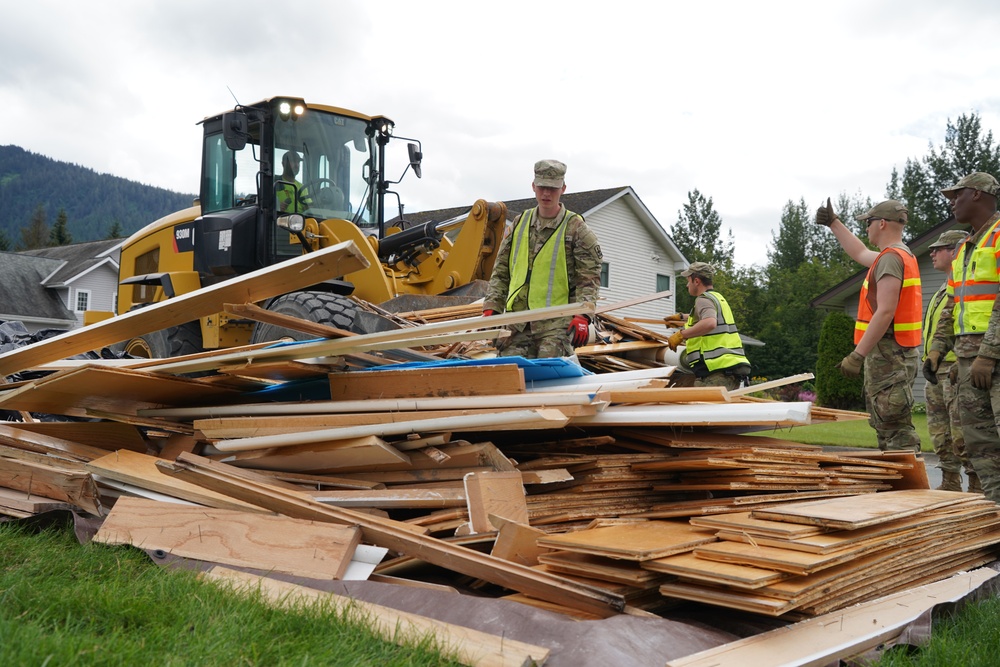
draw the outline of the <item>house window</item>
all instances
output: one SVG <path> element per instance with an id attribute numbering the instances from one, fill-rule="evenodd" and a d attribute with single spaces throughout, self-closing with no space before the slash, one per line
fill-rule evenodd
<path id="1" fill-rule="evenodd" d="M 609 287 L 609 264 L 606 262 L 602 262 L 601 266 L 600 279 L 600 287 Z"/>
<path id="2" fill-rule="evenodd" d="M 656 292 L 667 291 L 671 289 L 671 276 L 658 274 L 656 276 Z"/>
<path id="3" fill-rule="evenodd" d="M 78 312 L 82 312 L 88 310 L 90 305 L 90 300 L 91 294 L 89 290 L 76 290 L 76 304 L 75 310 Z"/>

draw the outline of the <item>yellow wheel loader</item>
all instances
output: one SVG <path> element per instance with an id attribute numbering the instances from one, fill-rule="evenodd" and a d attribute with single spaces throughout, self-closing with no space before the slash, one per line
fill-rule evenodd
<path id="1" fill-rule="evenodd" d="M 384 328 L 368 313 L 360 313 L 348 295 L 379 305 L 404 295 L 423 297 L 467 291 L 466 304 L 482 294 L 470 288 L 488 280 L 506 221 L 506 205 L 478 200 L 466 218 L 410 226 L 403 224 L 386 229 L 385 196 L 409 169 L 421 177 L 421 142 L 407 139 L 408 163 L 397 181 L 386 179 L 386 147 L 393 139 L 393 122 L 384 116 L 369 116 L 340 108 L 308 103 L 298 98 L 277 97 L 205 118 L 200 193 L 195 206 L 155 221 L 125 240 L 121 252 L 118 309 L 120 313 L 205 287 L 342 241 L 353 240 L 369 260 L 370 267 L 295 293 L 280 296 L 261 305 L 276 312 L 359 332 Z M 305 335 L 221 313 L 125 342 L 125 351 L 136 356 L 163 357 Z"/>

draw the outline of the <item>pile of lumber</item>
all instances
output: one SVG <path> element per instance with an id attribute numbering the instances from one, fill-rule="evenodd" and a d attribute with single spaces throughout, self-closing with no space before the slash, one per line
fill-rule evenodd
<path id="1" fill-rule="evenodd" d="M 772 614 L 813 614 L 864 598 L 862 593 L 929 581 L 986 559 L 997 541 L 995 506 L 973 497 L 929 491 L 922 461 L 910 453 L 839 454 L 747 431 L 807 425 L 820 413 L 811 404 L 748 400 L 747 390 L 665 387 L 672 369 L 664 366 L 591 374 L 564 360 L 451 360 L 457 344 L 494 340 L 508 324 L 587 311 L 581 304 L 489 317 L 428 317 L 413 327 L 358 336 L 285 317 L 279 322 L 321 338 L 273 346 L 250 346 L 162 360 L 72 360 L 65 357 L 222 310 L 271 322 L 275 316 L 237 299 L 257 299 L 344 272 L 353 258 L 348 244 L 0 355 L 0 372 L 17 380 L 0 388 L 0 408 L 22 415 L 23 421 L 0 425 L 0 514 L 20 518 L 60 508 L 103 519 L 98 541 L 129 544 L 180 557 L 322 580 L 368 578 L 409 586 L 427 586 L 444 571 L 448 587 L 501 596 L 588 619 L 661 608 L 686 598 Z M 793 518 L 797 508 L 849 501 L 855 518 L 884 513 L 892 493 L 912 493 L 922 509 L 875 524 L 801 526 L 817 518 Z M 799 556 L 771 561 L 745 555 L 766 547 Z M 897 547 L 916 557 L 914 567 L 896 572 Z M 831 411 L 821 419 L 857 419 L 865 415 Z M 961 520 L 966 528 L 961 540 L 952 532 Z M 41 413 L 65 420 L 39 421 Z"/>

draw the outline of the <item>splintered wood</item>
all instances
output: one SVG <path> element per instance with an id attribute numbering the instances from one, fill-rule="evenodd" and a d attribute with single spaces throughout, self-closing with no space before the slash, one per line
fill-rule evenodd
<path id="1" fill-rule="evenodd" d="M 46 344 L 0 355 L 7 372 L 35 368 L 34 379 L 0 387 L 0 405 L 12 411 L 61 415 L 86 421 L 0 425 L 0 514 L 22 517 L 64 507 L 105 519 L 97 540 L 159 550 L 181 557 L 321 579 L 339 579 L 362 548 L 391 556 L 370 568 L 385 581 L 489 593 L 583 618 L 658 611 L 692 600 L 772 615 L 809 616 L 945 577 L 991 559 L 1000 540 L 997 507 L 978 496 L 930 491 L 920 458 L 911 453 L 837 453 L 748 431 L 864 416 L 795 403 L 764 401 L 716 387 L 665 387 L 673 369 L 647 360 L 665 345 L 664 336 L 604 313 L 597 324 L 616 334 L 578 351 L 587 364 L 609 372 L 590 374 L 566 360 L 450 359 L 458 344 L 487 343 L 513 323 L 588 311 L 579 304 L 482 318 L 478 308 L 454 307 L 412 318 L 421 325 L 360 336 L 282 321 L 325 338 L 273 347 L 250 346 L 167 360 L 63 361 L 47 369 L 58 345 Z M 168 301 L 126 321 L 69 336 L 68 350 L 145 333 L 124 324 L 161 326 L 193 316 Z M 268 320 L 269 314 L 233 301 L 233 286 L 218 291 L 231 312 Z"/>

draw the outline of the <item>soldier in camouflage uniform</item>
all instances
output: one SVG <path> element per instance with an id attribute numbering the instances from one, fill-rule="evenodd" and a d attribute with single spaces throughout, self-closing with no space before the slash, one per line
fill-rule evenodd
<path id="1" fill-rule="evenodd" d="M 597 238 L 580 215 L 567 210 L 559 201 L 566 188 L 565 181 L 566 165 L 556 160 L 541 160 L 535 164 L 532 188 L 539 206 L 523 212 L 509 229 L 499 248 L 484 304 L 484 316 L 580 302 L 595 305 L 599 297 L 602 252 Z M 533 358 L 572 356 L 574 347 L 586 344 L 589 337 L 590 320 L 585 314 L 568 317 L 510 325 L 511 336 L 497 345 L 500 355 Z"/>
<path id="2" fill-rule="evenodd" d="M 876 432 L 879 449 L 920 451 L 920 441 L 912 422 L 913 385 L 920 355 L 922 307 L 919 270 L 916 258 L 902 240 L 902 232 L 907 220 L 907 208 L 899 201 L 889 200 L 878 204 L 856 219 L 867 224 L 868 238 L 880 251 L 871 250 L 839 220 L 829 200 L 817 210 L 815 222 L 830 228 L 846 253 L 869 270 L 861 290 L 854 339 L 855 349 L 836 366 L 846 377 L 857 377 L 864 368 L 864 389 L 870 424 Z"/>
<path id="3" fill-rule="evenodd" d="M 733 392 L 749 380 L 751 367 L 746 357 L 732 311 L 723 295 L 714 289 L 715 266 L 705 262 L 694 262 L 680 274 L 687 279 L 687 290 L 695 299 L 692 311 L 683 327 L 669 337 L 668 344 L 673 351 L 684 344 L 683 365 L 696 375 L 694 386 L 722 386 Z"/>
<path id="4" fill-rule="evenodd" d="M 950 299 L 947 294 L 947 280 L 931 298 L 925 313 L 922 329 L 924 340 L 924 355 L 923 374 L 927 382 L 925 389 L 928 431 L 939 460 L 938 466 L 942 472 L 942 482 L 938 490 L 962 491 L 961 471 L 964 466 L 968 478 L 970 492 L 980 492 L 979 481 L 966 456 L 957 401 L 957 391 L 949 376 L 957 358 L 951 350 L 945 356 L 939 351 L 931 350 L 933 339 L 941 313 Z M 950 276 L 952 263 L 956 253 L 956 246 L 969 235 L 962 230 L 951 230 L 941 234 L 937 240 L 929 246 L 931 260 L 934 268 Z"/>
<path id="5" fill-rule="evenodd" d="M 996 298 L 1000 284 L 997 257 L 1000 252 L 1000 215 L 997 211 L 997 195 L 1000 185 L 992 175 L 976 171 L 941 192 L 949 199 L 957 223 L 971 226 L 972 233 L 958 248 L 947 290 L 954 299 L 943 309 L 931 348 L 943 354 L 952 348 L 958 360 L 957 384 L 958 402 L 966 452 L 987 499 L 1000 503 L 1000 433 L 997 426 L 1000 413 L 1000 369 L 996 363 L 1000 356 L 1000 301 Z"/>

